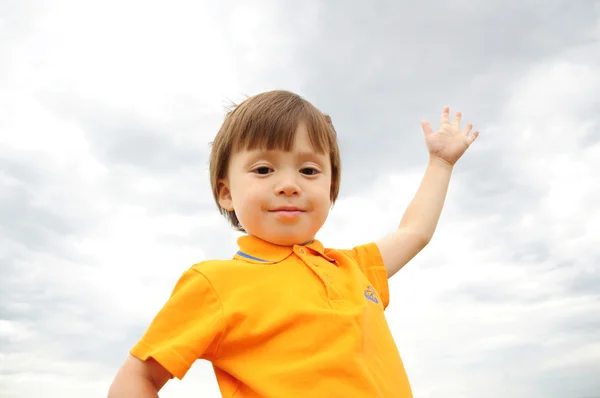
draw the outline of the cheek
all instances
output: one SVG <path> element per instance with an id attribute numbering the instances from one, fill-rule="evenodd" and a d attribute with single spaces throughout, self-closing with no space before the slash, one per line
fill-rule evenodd
<path id="1" fill-rule="evenodd" d="M 242 182 L 238 176 L 230 178 L 230 191 L 233 203 L 237 212 L 243 207 L 244 202 L 243 198 L 246 196 L 243 181 Z"/>
<path id="2" fill-rule="evenodd" d="M 328 207 L 331 200 L 331 185 L 330 181 L 326 180 L 325 180 L 317 186 L 315 188 L 316 199 L 321 203 L 325 203 Z"/>
<path id="3" fill-rule="evenodd" d="M 265 196 L 265 189 L 258 184 L 254 181 L 244 181 L 243 179 L 239 179 L 235 185 L 232 185 L 232 194 L 235 204 L 237 204 L 238 208 L 244 208 L 255 207 L 261 200 L 261 198 Z"/>

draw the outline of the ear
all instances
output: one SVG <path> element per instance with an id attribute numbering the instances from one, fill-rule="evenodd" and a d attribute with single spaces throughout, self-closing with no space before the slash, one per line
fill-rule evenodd
<path id="1" fill-rule="evenodd" d="M 233 203 L 230 190 L 228 184 L 226 180 L 222 179 L 223 180 L 219 180 L 217 184 L 218 198 L 219 205 L 224 209 L 228 211 L 234 211 Z"/>

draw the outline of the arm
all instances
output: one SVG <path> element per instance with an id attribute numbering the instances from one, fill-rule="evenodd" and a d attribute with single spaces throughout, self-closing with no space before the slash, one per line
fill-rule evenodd
<path id="1" fill-rule="evenodd" d="M 418 191 L 408 207 L 397 230 L 377 242 L 387 272 L 388 278 L 397 272 L 426 246 L 432 238 L 438 223 L 445 200 L 454 164 L 478 136 L 478 130 L 469 135 L 473 125 L 467 124 L 464 130 L 460 129 L 461 114 L 457 113 L 451 125 L 449 121 L 449 110 L 446 106 L 442 112 L 440 132 L 434 133 L 428 122 L 423 121 L 422 125 L 427 145 L 430 155 L 430 161 Z"/>
<path id="2" fill-rule="evenodd" d="M 397 230 L 376 242 L 381 253 L 389 278 L 398 271 L 424 248 L 430 241 L 436 228 L 444 203 L 453 167 L 435 158 L 431 158 L 423 179 L 417 192 L 404 214 Z"/>
<path id="3" fill-rule="evenodd" d="M 197 359 L 201 358 L 212 360 L 219 344 L 225 323 L 221 303 L 212 285 L 205 275 L 194 266 L 183 273 L 176 285 L 170 297 L 155 317 L 140 340 L 130 350 L 130 355 L 119 371 L 109 390 L 108 398 L 123 398 L 127 397 L 156 398 L 158 393 L 168 380 L 174 377 L 181 380 Z M 210 267 L 210 264 L 204 263 L 202 267 Z"/>
<path id="4" fill-rule="evenodd" d="M 108 392 L 108 398 L 124 398 L 128 397 L 151 398 L 158 398 L 158 393 L 161 389 L 172 376 L 159 363 L 150 358 L 144 362 L 132 356 L 129 356 L 117 374 Z"/>

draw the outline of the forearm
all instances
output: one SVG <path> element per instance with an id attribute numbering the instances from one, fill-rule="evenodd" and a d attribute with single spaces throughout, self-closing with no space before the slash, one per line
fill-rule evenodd
<path id="1" fill-rule="evenodd" d="M 427 241 L 431 239 L 437 226 L 444 204 L 453 168 L 451 165 L 442 160 L 432 157 L 429 162 L 428 166 L 417 192 L 415 196 L 407 208 L 400 222 L 399 229 L 409 232 L 417 236 L 421 236 Z"/>
<path id="2" fill-rule="evenodd" d="M 438 223 L 444 204 L 454 164 L 477 137 L 479 133 L 476 131 L 471 134 L 472 125 L 468 124 L 464 129 L 460 129 L 461 113 L 457 113 L 451 125 L 449 118 L 449 108 L 445 107 L 442 113 L 440 130 L 436 133 L 427 121 L 421 122 L 430 156 L 430 160 L 424 176 L 415 196 L 404 213 L 398 229 L 376 242 L 380 252 L 389 278 L 393 275 L 424 248 L 432 238 Z"/>
<path id="3" fill-rule="evenodd" d="M 129 397 L 150 398 L 158 398 L 158 393 L 156 388 L 151 381 L 143 377 L 131 375 L 113 384 L 110 389 L 108 394 L 108 398 L 125 398 Z"/>
<path id="4" fill-rule="evenodd" d="M 170 377 L 167 371 L 151 358 L 146 361 L 142 361 L 130 355 L 119 370 L 112 384 L 109 389 L 108 398 L 124 398 L 129 397 L 152 398 L 158 398 L 158 392 L 164 385 Z"/>

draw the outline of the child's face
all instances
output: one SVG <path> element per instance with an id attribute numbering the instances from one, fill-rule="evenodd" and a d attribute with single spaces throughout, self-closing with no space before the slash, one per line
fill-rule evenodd
<path id="1" fill-rule="evenodd" d="M 219 184 L 219 203 L 226 210 L 235 211 L 238 219 L 247 233 L 275 244 L 287 246 L 306 243 L 312 240 L 327 218 L 332 203 L 330 194 L 332 173 L 329 155 L 316 152 L 313 148 L 305 125 L 301 123 L 297 128 L 293 149 L 289 152 L 278 150 L 265 151 L 260 149 L 240 151 L 232 155 L 228 170 L 228 177 Z"/>

